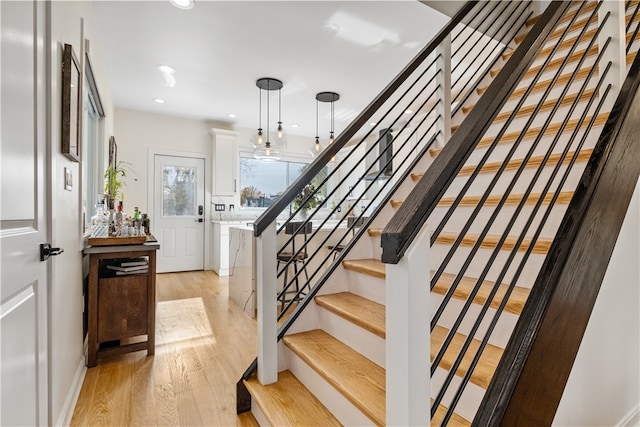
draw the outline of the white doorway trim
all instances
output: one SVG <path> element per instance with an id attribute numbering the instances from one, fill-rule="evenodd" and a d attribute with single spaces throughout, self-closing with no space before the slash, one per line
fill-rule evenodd
<path id="1" fill-rule="evenodd" d="M 153 186 L 154 182 L 154 170 L 155 166 L 154 161 L 156 155 L 160 155 L 180 157 L 188 157 L 203 158 L 205 165 L 205 195 L 204 248 L 204 269 L 208 270 L 212 269 L 211 258 L 211 232 L 212 228 L 211 217 L 211 169 L 210 154 L 201 152 L 190 152 L 186 151 L 149 148 L 147 162 L 147 204 L 151 222 L 152 233 L 155 220 L 155 212 L 151 209 L 154 205 L 154 201 L 155 195 Z"/>

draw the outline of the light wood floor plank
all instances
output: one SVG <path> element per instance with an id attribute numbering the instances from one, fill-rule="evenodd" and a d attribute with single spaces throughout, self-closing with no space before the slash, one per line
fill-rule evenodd
<path id="1" fill-rule="evenodd" d="M 157 289 L 156 354 L 149 358 L 143 351 L 106 359 L 87 372 L 71 422 L 71 426 L 184 425 L 209 425 L 222 426 L 245 425 L 256 426 L 255 420 L 250 416 L 238 417 L 235 412 L 235 387 L 243 372 L 255 356 L 256 340 L 256 323 L 228 298 L 228 282 L 211 271 L 194 272 L 162 274 L 157 275 Z"/>

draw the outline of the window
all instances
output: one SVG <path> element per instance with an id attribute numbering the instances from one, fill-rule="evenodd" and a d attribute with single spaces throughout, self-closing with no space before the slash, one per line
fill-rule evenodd
<path id="1" fill-rule="evenodd" d="M 247 208 L 265 208 L 271 205 L 295 179 L 299 177 L 308 165 L 308 163 L 299 161 L 285 160 L 270 162 L 264 162 L 241 154 L 240 159 L 240 206 Z M 326 166 L 321 173 L 313 179 L 316 186 L 328 175 Z M 326 187 L 322 189 L 322 194 L 326 196 Z"/>
<path id="2" fill-rule="evenodd" d="M 81 153 L 82 157 L 82 186 L 83 232 L 90 229 L 89 223 L 94 211 L 100 194 L 104 193 L 103 176 L 103 156 L 102 151 L 103 141 L 101 137 L 103 126 L 103 119 L 105 115 L 91 67 L 88 55 L 85 55 L 85 78 L 83 86 L 82 141 Z"/>

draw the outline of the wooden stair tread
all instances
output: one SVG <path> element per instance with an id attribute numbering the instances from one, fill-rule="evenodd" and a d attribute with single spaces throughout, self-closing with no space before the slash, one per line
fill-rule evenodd
<path id="1" fill-rule="evenodd" d="M 380 261 L 376 259 L 358 259 L 356 260 L 345 260 L 341 263 L 345 269 L 358 272 L 367 275 L 375 277 L 384 279 L 386 276 L 386 268 L 385 264 Z"/>
<path id="2" fill-rule="evenodd" d="M 542 64 L 535 66 L 533 66 L 526 71 L 524 75 L 524 79 L 533 77 L 544 68 L 544 71 L 547 72 L 558 69 L 566 59 L 565 55 L 552 60 L 545 66 Z M 577 51 L 570 55 L 567 64 L 577 62 L 584 56 L 596 56 L 598 53 L 598 46 L 593 46 L 590 48 Z M 491 70 L 490 73 L 491 77 L 495 77 L 502 69 L 502 67 Z"/>
<path id="3" fill-rule="evenodd" d="M 381 367 L 325 332 L 321 330 L 312 330 L 301 333 L 288 335 L 283 338 L 284 343 L 312 368 L 377 425 L 384 426 L 386 421 L 385 380 L 385 370 Z"/>
<path id="4" fill-rule="evenodd" d="M 552 239 L 538 238 L 533 247 L 532 254 L 547 254 L 552 243 Z M 436 239 L 435 244 L 446 245 L 451 245 L 455 242 L 459 235 L 456 233 L 442 232 Z M 493 249 L 497 246 L 501 236 L 495 235 L 486 235 L 479 246 L 483 249 Z M 464 247 L 471 247 L 475 245 L 479 238 L 478 234 L 467 233 L 459 244 Z M 500 249 L 500 250 L 509 251 L 513 249 L 518 239 L 516 236 L 507 236 Z M 523 252 L 527 250 L 531 244 L 531 238 L 525 237 L 518 248 L 518 252 Z"/>
<path id="5" fill-rule="evenodd" d="M 521 134 L 521 131 L 507 132 L 502 136 L 498 142 L 498 144 L 507 144 L 515 142 Z M 544 131 L 543 135 L 546 136 L 554 135 L 559 131 L 562 126 L 562 123 L 551 123 Z M 542 127 L 534 127 L 528 129 L 525 133 L 524 139 L 529 139 L 536 138 L 542 130 Z M 563 130 L 563 132 L 571 132 L 576 129 L 581 120 L 576 118 L 568 121 Z M 489 136 L 481 139 L 477 145 L 476 149 L 489 147 L 493 142 L 495 138 L 494 136 Z M 593 126 L 603 126 L 608 118 L 608 113 L 600 113 L 593 122 Z M 592 118 L 590 115 L 581 122 L 581 128 L 586 128 L 589 124 Z M 440 148 L 431 148 L 429 151 L 434 158 L 442 149 Z"/>
<path id="6" fill-rule="evenodd" d="M 276 383 L 264 386 L 255 378 L 250 379 L 244 382 L 252 397 L 272 426 L 295 426 L 299 425 L 314 426 L 341 426 L 337 419 L 322 404 L 290 371 L 283 371 L 278 374 L 278 379 Z"/>
<path id="7" fill-rule="evenodd" d="M 369 331 L 382 338 L 386 338 L 385 311 L 385 307 L 383 305 L 349 292 L 341 292 L 339 293 L 316 296 L 315 301 L 318 305 Z"/>
<path id="8" fill-rule="evenodd" d="M 546 90 L 549 85 L 553 82 L 553 78 L 548 79 L 537 82 L 531 91 L 532 94 Z M 522 97 L 529 88 L 526 84 L 525 86 L 515 89 L 509 98 L 509 101 L 516 100 Z M 573 71 L 558 76 L 555 84 L 559 87 L 568 83 L 572 77 Z M 590 74 L 591 67 L 586 67 L 579 69 L 573 80 L 578 80 L 586 78 Z M 476 91 L 480 96 L 488 89 L 489 85 L 477 87 Z M 596 68 L 595 72 L 597 72 Z"/>
<path id="9" fill-rule="evenodd" d="M 467 196 L 463 197 L 458 205 L 460 207 L 476 207 L 480 201 L 481 196 Z M 517 206 L 523 198 L 525 194 L 509 194 L 504 203 L 505 206 Z M 573 192 L 572 191 L 561 192 L 555 202 L 557 204 L 568 204 L 573 196 Z M 503 195 L 489 195 L 482 206 L 497 206 Z M 457 197 L 443 197 L 438 203 L 437 207 L 451 207 Z M 541 193 L 531 193 L 525 201 L 525 205 L 535 205 L 541 197 Z M 542 202 L 543 205 L 548 205 L 551 201 L 554 195 L 553 193 L 547 193 Z M 393 207 L 398 207 L 402 205 L 402 201 L 396 200 L 391 202 Z"/>
<path id="10" fill-rule="evenodd" d="M 496 173 L 504 163 L 500 161 L 487 163 L 481 169 L 480 173 Z M 544 160 L 544 156 L 532 156 L 526 164 L 524 168 L 536 168 L 540 166 Z M 576 162 L 584 162 L 588 161 L 592 153 L 592 149 L 584 149 L 577 153 Z M 504 170 L 509 171 L 517 170 L 521 166 L 525 159 L 514 159 L 509 161 Z M 471 165 L 462 167 L 457 176 L 467 176 L 472 174 L 477 169 L 478 165 Z M 560 153 L 555 153 L 550 156 L 545 165 L 549 167 L 554 167 L 560 161 L 561 155 Z M 562 162 L 564 164 L 568 164 L 576 153 L 572 151 L 567 153 Z M 415 181 L 420 180 L 425 173 L 412 173 L 411 178 Z"/>
<path id="11" fill-rule="evenodd" d="M 568 32 L 569 33 L 583 28 L 590 18 L 587 15 L 587 17 L 576 20 L 571 26 Z M 567 13 L 559 20 L 558 24 L 563 24 L 569 22 L 576 15 L 577 9 Z M 594 9 L 597 3 L 593 2 L 590 2 L 580 11 L 579 16 L 584 14 L 589 13 Z M 558 28 L 550 35 L 548 40 L 554 40 L 560 37 L 565 30 L 565 26 L 564 27 Z M 522 42 L 528 33 L 529 32 L 525 32 L 517 35 L 514 40 L 518 44 Z"/>
<path id="12" fill-rule="evenodd" d="M 570 106 L 578 97 L 578 93 L 565 96 L 562 100 L 556 99 L 546 100 L 539 109 L 540 112 L 549 111 L 558 103 L 562 106 Z M 537 104 L 533 104 L 521 107 L 515 115 L 516 118 L 529 117 L 534 112 L 537 107 Z M 511 115 L 513 111 L 503 111 L 494 119 L 493 123 L 506 121 Z M 578 102 L 586 102 L 594 94 L 594 89 L 587 89 L 581 95 Z M 466 114 L 473 109 L 474 105 L 469 105 L 462 108 L 463 112 Z"/>
<path id="13" fill-rule="evenodd" d="M 530 290 L 526 288 L 515 286 L 504 309 L 507 312 L 518 315 L 522 312 L 522 309 L 528 298 Z M 452 296 L 457 299 L 466 301 L 477 282 L 477 278 L 463 277 L 458 284 Z M 455 274 L 443 273 L 431 291 L 444 296 L 449 290 L 456 276 Z M 484 280 L 481 285 L 473 300 L 475 304 L 483 305 L 487 301 L 489 294 L 495 286 L 495 282 Z M 497 309 L 501 303 L 507 290 L 509 285 L 505 284 L 500 284 L 496 293 L 490 305 L 491 308 Z"/>
<path id="14" fill-rule="evenodd" d="M 528 289 L 516 286 L 513 291 L 507 304 L 505 310 L 514 314 L 519 314 L 528 297 L 529 291 Z M 453 296 L 458 299 L 466 300 L 477 280 L 476 278 L 468 277 L 464 276 L 460 282 Z M 439 294 L 445 294 L 449 288 L 455 276 L 448 273 L 443 273 L 434 287 L 433 291 Z M 476 295 L 473 302 L 479 304 L 484 304 L 492 287 L 494 286 L 494 282 L 485 280 L 482 284 L 480 290 Z M 385 267 L 383 263 L 376 259 L 370 259 L 368 260 L 353 260 L 356 261 L 365 262 L 373 268 L 377 268 L 384 279 L 385 275 Z M 497 308 L 506 291 L 507 285 L 501 284 L 500 288 L 491 304 L 491 308 Z M 378 316 L 383 316 L 383 314 L 378 314 Z"/>
<path id="15" fill-rule="evenodd" d="M 430 425 L 433 427 L 441 426 L 440 425 L 443 419 L 448 408 L 442 405 L 439 405 L 433 417 L 432 417 Z M 457 427 L 462 427 L 471 426 L 471 422 L 462 417 L 454 412 L 449 421 L 449 425 Z M 433 398 L 432 403 L 433 405 Z"/>
<path id="16" fill-rule="evenodd" d="M 471 382 L 485 389 L 487 388 L 498 364 L 502 356 L 503 350 L 498 347 L 487 343 L 477 364 L 470 377 Z M 444 355 L 438 366 L 446 370 L 450 370 L 459 354 L 463 344 L 467 337 L 459 333 L 455 333 L 454 337 Z M 449 332 L 446 328 L 436 325 L 431 332 L 430 347 L 431 361 L 435 358 L 446 337 Z M 463 377 L 467 373 L 473 359 L 480 345 L 480 340 L 473 339 L 461 363 L 456 371 L 456 375 Z"/>
<path id="17" fill-rule="evenodd" d="M 237 418 L 236 427 L 260 427 L 259 424 L 253 415 L 250 411 L 248 411 L 237 415 Z"/>
<path id="18" fill-rule="evenodd" d="M 560 46 L 556 53 L 569 48 L 575 44 L 578 40 L 579 35 L 569 38 L 560 43 Z M 597 28 L 592 28 L 584 33 L 580 40 L 583 42 L 588 42 L 597 33 Z M 540 58 L 548 56 L 552 52 L 556 45 L 552 45 L 544 48 L 536 55 L 536 58 Z M 504 61 L 508 60 L 513 54 L 514 50 L 511 50 L 501 55 Z M 628 44 L 631 40 L 633 33 L 631 32 L 626 35 L 626 43 Z"/>

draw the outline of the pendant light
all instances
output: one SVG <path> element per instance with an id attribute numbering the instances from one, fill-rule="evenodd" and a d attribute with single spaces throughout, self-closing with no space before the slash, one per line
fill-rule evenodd
<path id="1" fill-rule="evenodd" d="M 280 80 L 268 77 L 257 79 L 256 85 L 259 89 L 259 125 L 257 135 L 252 140 L 254 147 L 254 158 L 265 161 L 276 161 L 280 159 L 280 151 L 284 146 L 285 138 L 283 133 L 281 115 L 281 90 L 284 84 Z M 272 135 L 270 132 L 270 91 L 278 91 L 278 123 L 277 131 Z M 262 90 L 266 91 L 266 134 L 262 132 Z"/>
<path id="2" fill-rule="evenodd" d="M 340 95 L 334 92 L 325 91 L 316 94 L 316 136 L 312 147 L 310 150 L 312 156 L 317 155 L 324 147 L 320 142 L 318 129 L 319 115 L 319 102 L 330 103 L 330 131 L 328 143 L 330 146 L 334 141 L 334 102 L 340 100 Z"/>

